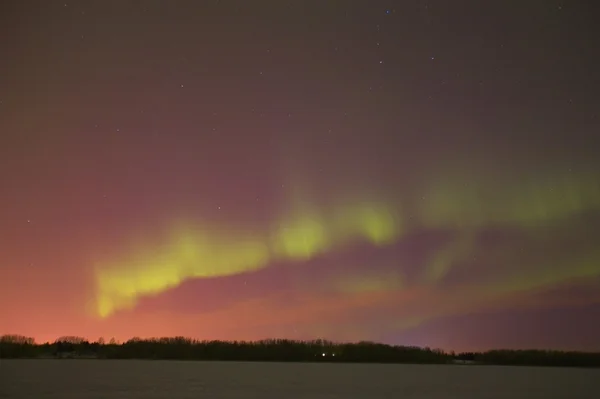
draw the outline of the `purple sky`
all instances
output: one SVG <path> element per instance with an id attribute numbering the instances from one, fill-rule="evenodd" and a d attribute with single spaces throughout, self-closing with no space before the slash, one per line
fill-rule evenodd
<path id="1" fill-rule="evenodd" d="M 10 1 L 1 8 L 0 117 L 0 332 L 29 335 L 43 341 L 66 335 L 117 337 L 179 335 L 211 339 L 299 338 L 362 339 L 454 349 L 542 347 L 599 350 L 600 281 L 600 191 L 598 74 L 597 29 L 586 2 L 536 1 L 198 1 L 46 1 Z"/>

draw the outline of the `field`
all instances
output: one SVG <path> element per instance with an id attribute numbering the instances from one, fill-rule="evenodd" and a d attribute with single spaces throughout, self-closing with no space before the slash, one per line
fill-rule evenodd
<path id="1" fill-rule="evenodd" d="M 117 398 L 140 399 L 163 398 L 167 399 L 192 398 L 318 399 L 322 398 L 359 399 L 395 398 L 432 399 L 475 398 L 479 399 L 494 398 L 542 398 L 546 399 L 559 398 L 571 399 L 600 397 L 600 370 L 592 369 L 491 366 L 343 364 L 167 361 L 56 359 L 18 360 L 0 360 L 0 398 L 70 399 Z"/>

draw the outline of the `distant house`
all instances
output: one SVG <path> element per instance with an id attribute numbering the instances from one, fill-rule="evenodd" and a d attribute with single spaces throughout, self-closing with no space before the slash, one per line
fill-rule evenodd
<path id="1" fill-rule="evenodd" d="M 55 358 L 73 358 L 77 357 L 77 353 L 76 349 L 75 344 L 66 340 L 55 341 L 56 348 L 55 353 Z"/>
<path id="2" fill-rule="evenodd" d="M 58 351 L 55 353 L 55 357 L 58 358 L 74 358 L 78 357 L 77 352 L 73 350 L 71 351 Z"/>
<path id="3" fill-rule="evenodd" d="M 468 365 L 472 365 L 477 363 L 473 360 L 455 359 L 454 358 L 452 362 L 453 364 Z"/>

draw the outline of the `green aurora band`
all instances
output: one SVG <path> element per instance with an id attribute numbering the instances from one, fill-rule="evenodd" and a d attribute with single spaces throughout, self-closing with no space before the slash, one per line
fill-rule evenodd
<path id="1" fill-rule="evenodd" d="M 344 207 L 333 212 L 327 218 L 316 213 L 295 213 L 281 222 L 279 226 L 266 234 L 247 233 L 236 236 L 229 231 L 220 235 L 214 233 L 220 230 L 208 228 L 203 230 L 191 228 L 174 229 L 166 246 L 160 251 L 150 248 L 140 248 L 125 262 L 97 265 L 96 272 L 97 295 L 95 304 L 97 316 L 107 317 L 119 309 L 133 308 L 140 297 L 157 294 L 175 287 L 188 279 L 230 276 L 267 267 L 270 263 L 279 260 L 305 261 L 325 252 L 339 247 L 356 240 L 362 240 L 377 245 L 385 245 L 394 242 L 399 233 L 397 219 L 391 210 L 379 204 L 364 204 L 364 205 Z"/>
<path id="2" fill-rule="evenodd" d="M 93 302 L 94 315 L 105 318 L 120 310 L 134 308 L 141 298 L 158 294 L 173 288 L 190 279 L 230 276 L 262 269 L 277 261 L 288 260 L 303 262 L 329 251 L 337 250 L 356 241 L 361 241 L 377 246 L 391 245 L 410 232 L 403 221 L 411 220 L 410 229 L 451 229 L 457 237 L 432 256 L 422 273 L 421 283 L 436 286 L 454 265 L 478 252 L 475 242 L 478 231 L 496 227 L 514 227 L 540 238 L 548 226 L 553 228 L 582 215 L 600 211 L 600 177 L 596 174 L 564 174 L 556 178 L 540 181 L 483 179 L 476 176 L 466 179 L 445 178 L 423 187 L 422 194 L 412 207 L 403 207 L 397 198 L 384 201 L 357 201 L 352 205 L 332 206 L 325 210 L 296 199 L 293 209 L 269 228 L 259 232 L 211 226 L 174 228 L 163 246 L 141 246 L 119 261 L 97 263 L 95 270 L 96 295 Z M 600 277 L 600 262 L 586 257 L 571 267 L 564 268 L 554 273 L 538 267 L 523 270 L 522 275 L 512 275 L 489 287 L 493 292 L 498 293 L 556 284 L 576 277 Z M 358 281 L 340 282 L 338 286 L 344 293 L 386 290 L 392 285 L 388 279 L 371 278 L 362 286 Z M 398 289 L 404 286 L 402 276 L 398 274 L 393 280 Z"/>

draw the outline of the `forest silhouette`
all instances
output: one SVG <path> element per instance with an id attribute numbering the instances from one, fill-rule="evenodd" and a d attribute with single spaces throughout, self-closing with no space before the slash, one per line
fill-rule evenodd
<path id="1" fill-rule="evenodd" d="M 170 337 L 146 339 L 134 338 L 122 343 L 112 339 L 107 342 L 102 338 L 94 342 L 75 336 L 60 337 L 51 343 L 36 343 L 33 338 L 17 335 L 5 335 L 0 337 L 0 358 L 6 359 L 11 358 L 132 359 L 152 359 L 238 361 L 312 362 L 395 363 L 426 364 L 463 364 L 575 367 L 600 367 L 600 353 L 550 350 L 493 350 L 482 352 L 455 353 L 441 350 L 411 346 L 395 346 L 365 341 L 354 343 L 337 343 L 325 340 L 302 341 L 283 339 L 269 339 L 257 341 L 201 341 L 183 337 Z"/>

